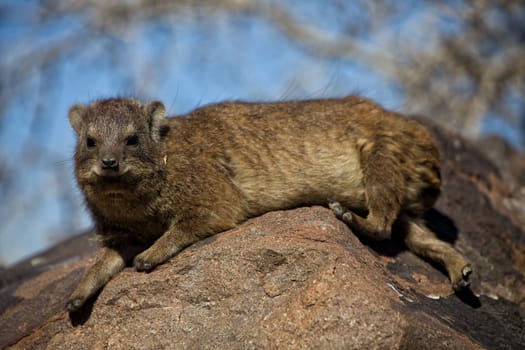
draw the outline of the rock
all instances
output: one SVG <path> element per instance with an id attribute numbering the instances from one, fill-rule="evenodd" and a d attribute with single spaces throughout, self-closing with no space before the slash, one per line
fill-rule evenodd
<path id="1" fill-rule="evenodd" d="M 481 138 L 477 143 L 477 145 L 487 156 L 495 164 L 501 169 L 503 169 L 506 175 L 510 175 L 504 180 L 507 182 L 512 182 L 515 188 L 525 194 L 525 153 L 519 151 L 501 136 L 495 134 L 491 134 Z"/>
<path id="2" fill-rule="evenodd" d="M 78 260 L 66 259 L 27 277 L 6 282 L 0 292 L 0 346 L 16 349 L 132 349 L 154 348 L 245 349 L 274 348 L 299 349 L 379 348 L 408 349 L 519 349 L 525 345 L 525 216 L 523 198 L 506 187 L 499 170 L 472 145 L 454 134 L 429 124 L 442 148 L 444 189 L 441 199 L 427 217 L 428 223 L 442 239 L 451 241 L 473 263 L 472 293 L 454 295 L 445 274 L 432 265 L 416 257 L 395 240 L 373 245 L 361 241 L 325 207 L 314 207 L 269 213 L 250 220 L 236 228 L 199 242 L 149 273 L 138 273 L 129 267 L 111 281 L 94 300 L 78 313 L 70 315 L 64 311 L 65 301 L 79 279 L 82 271 L 93 262 L 93 250 Z"/>
<path id="3" fill-rule="evenodd" d="M 0 290 L 5 287 L 12 284 L 18 284 L 27 279 L 62 264 L 75 261 L 82 257 L 92 254 L 98 249 L 95 238 L 87 232 L 82 234 L 75 236 L 65 240 L 48 250 L 29 259 L 23 261 L 8 269 L 0 268 Z M 0 311 L 4 304 L 0 301 Z"/>

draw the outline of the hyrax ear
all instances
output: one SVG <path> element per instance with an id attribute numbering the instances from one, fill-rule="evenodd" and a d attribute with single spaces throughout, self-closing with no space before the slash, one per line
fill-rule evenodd
<path id="1" fill-rule="evenodd" d="M 158 142 L 166 133 L 168 128 L 167 123 L 165 116 L 165 108 L 162 102 L 158 101 L 153 101 L 144 106 L 149 119 L 150 129 L 151 134 L 154 141 Z"/>
<path id="2" fill-rule="evenodd" d="M 79 135 L 83 124 L 83 118 L 85 114 L 86 110 L 86 107 L 80 104 L 76 104 L 69 109 L 68 116 L 70 123 L 72 127 L 75 131 L 77 135 Z"/>

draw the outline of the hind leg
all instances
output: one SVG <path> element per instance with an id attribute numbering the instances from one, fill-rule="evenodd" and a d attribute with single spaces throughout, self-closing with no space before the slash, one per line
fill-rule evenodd
<path id="1" fill-rule="evenodd" d="M 381 215 L 377 215 L 377 212 L 374 213 L 370 212 L 366 219 L 349 210 L 336 201 L 328 198 L 328 204 L 338 219 L 342 220 L 346 224 L 356 233 L 373 240 L 384 240 L 390 238 L 392 225 L 396 218 L 388 212 Z M 394 214 L 397 215 L 397 210 Z"/>
<path id="2" fill-rule="evenodd" d="M 403 227 L 405 236 L 404 240 L 409 250 L 418 255 L 429 259 L 438 263 L 444 267 L 447 271 L 454 290 L 459 291 L 467 288 L 470 284 L 468 280 L 469 276 L 472 272 L 472 268 L 462 255 L 449 244 L 440 240 L 429 230 L 421 223 L 417 222 L 405 217 L 400 218 L 400 223 Z"/>
<path id="3" fill-rule="evenodd" d="M 344 208 L 338 203 L 333 201 L 329 201 L 329 205 L 339 219 L 345 222 L 353 231 L 367 238 L 375 240 L 382 240 L 390 238 L 392 226 L 396 220 L 401 208 L 400 200 L 404 190 L 404 185 L 403 176 L 400 172 L 396 157 L 390 156 L 392 152 L 388 147 L 388 142 L 382 146 L 378 146 L 379 141 L 376 144 L 372 143 L 364 146 L 361 154 L 361 161 L 363 172 L 363 182 L 365 193 L 365 204 L 368 214 L 366 219 Z"/>
<path id="4" fill-rule="evenodd" d="M 363 170 L 366 207 L 368 214 L 366 219 L 350 211 L 337 202 L 329 199 L 329 205 L 339 219 L 345 222 L 353 231 L 367 238 L 375 240 L 390 239 L 392 226 L 397 218 L 401 208 L 400 200 L 404 187 L 402 175 L 395 171 L 396 165 L 393 159 L 383 156 L 383 152 L 377 150 L 366 156 L 366 164 L 369 164 Z"/>

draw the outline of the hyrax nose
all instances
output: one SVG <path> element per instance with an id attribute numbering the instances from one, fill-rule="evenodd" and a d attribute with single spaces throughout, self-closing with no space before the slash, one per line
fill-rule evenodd
<path id="1" fill-rule="evenodd" d="M 102 169 L 111 169 L 115 170 L 117 169 L 119 164 L 117 160 L 114 158 L 105 158 L 103 159 L 102 160 Z"/>

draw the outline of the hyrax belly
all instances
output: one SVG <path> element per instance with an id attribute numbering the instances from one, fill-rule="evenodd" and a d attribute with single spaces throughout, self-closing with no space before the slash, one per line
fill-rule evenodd
<path id="1" fill-rule="evenodd" d="M 269 149 L 258 149 L 256 161 L 245 161 L 243 157 L 230 156 L 230 165 L 233 170 L 231 180 L 238 189 L 248 205 L 248 212 L 252 215 L 257 215 L 269 211 L 296 207 L 302 205 L 326 205 L 328 197 L 334 199 L 355 210 L 366 210 L 365 191 L 361 166 L 358 152 L 349 142 L 345 142 L 341 145 L 332 144 L 328 141 L 307 141 Z"/>

